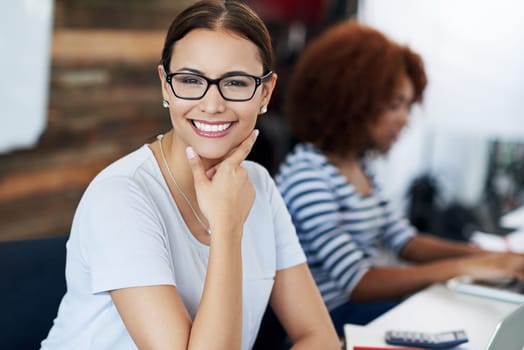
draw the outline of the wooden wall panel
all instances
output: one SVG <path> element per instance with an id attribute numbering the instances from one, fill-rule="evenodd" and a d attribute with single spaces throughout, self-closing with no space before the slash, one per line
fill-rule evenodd
<path id="1" fill-rule="evenodd" d="M 0 240 L 16 239 L 63 235 L 69 232 L 74 212 L 79 200 L 87 185 L 98 172 L 114 160 L 150 141 L 159 133 L 166 131 L 170 126 L 167 113 L 161 106 L 161 96 L 156 67 L 159 61 L 166 28 L 175 15 L 192 1 L 153 0 L 147 1 L 55 0 L 54 26 L 47 128 L 34 148 L 0 155 Z"/>

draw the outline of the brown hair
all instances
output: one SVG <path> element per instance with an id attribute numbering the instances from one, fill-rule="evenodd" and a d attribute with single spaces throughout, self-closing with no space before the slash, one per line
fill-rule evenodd
<path id="1" fill-rule="evenodd" d="M 372 148 L 368 130 L 368 126 L 377 119 L 384 107 L 391 101 L 400 76 L 406 73 L 414 86 L 414 102 L 421 102 L 426 83 L 426 77 L 421 57 L 407 47 L 395 43 L 376 30 L 360 24 L 353 19 L 341 23 L 331 28 L 310 43 L 299 59 L 290 78 L 284 109 L 291 130 L 299 141 L 312 143 L 322 151 L 326 153 L 344 157 L 350 152 L 362 155 Z"/>
<path id="2" fill-rule="evenodd" d="M 258 47 L 265 74 L 272 70 L 273 60 L 273 55 L 270 35 L 265 25 L 255 12 L 245 4 L 239 1 L 232 1 L 204 0 L 196 3 L 182 11 L 172 22 L 167 33 L 162 54 L 161 63 L 168 74 L 174 44 L 192 30 L 201 28 L 208 29 L 224 29 L 235 33 L 251 41 Z"/>

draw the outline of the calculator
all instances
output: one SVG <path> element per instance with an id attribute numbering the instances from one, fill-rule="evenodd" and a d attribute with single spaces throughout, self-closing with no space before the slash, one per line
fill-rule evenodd
<path id="1" fill-rule="evenodd" d="M 410 331 L 398 331 L 393 330 L 385 332 L 385 342 L 392 345 L 411 346 L 429 349 L 444 349 L 454 347 L 460 344 L 468 342 L 467 336 L 464 330 L 458 330 L 435 333 Z"/>

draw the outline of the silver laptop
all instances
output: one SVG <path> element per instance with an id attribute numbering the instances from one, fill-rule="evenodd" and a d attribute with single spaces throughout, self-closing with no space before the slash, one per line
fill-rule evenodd
<path id="1" fill-rule="evenodd" d="M 462 293 L 483 297 L 490 298 L 513 303 L 520 304 L 524 303 L 524 282 L 516 279 L 499 279 L 480 281 L 474 279 L 468 276 L 458 276 L 447 281 L 446 286 L 450 289 Z"/>
<path id="2" fill-rule="evenodd" d="M 524 350 L 524 303 L 501 321 L 497 326 L 493 334 L 486 350 Z"/>

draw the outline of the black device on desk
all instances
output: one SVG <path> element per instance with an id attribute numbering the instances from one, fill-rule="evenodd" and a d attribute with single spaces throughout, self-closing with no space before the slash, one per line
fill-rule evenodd
<path id="1" fill-rule="evenodd" d="M 451 331 L 436 333 L 409 331 L 387 331 L 385 337 L 386 344 L 419 347 L 430 349 L 444 349 L 454 347 L 460 344 L 467 342 L 468 340 L 466 333 L 462 330 L 454 330 L 456 331 Z"/>

